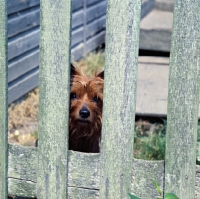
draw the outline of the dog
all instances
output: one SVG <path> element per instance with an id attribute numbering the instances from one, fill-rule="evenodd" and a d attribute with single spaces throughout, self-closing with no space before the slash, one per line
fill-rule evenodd
<path id="1" fill-rule="evenodd" d="M 93 78 L 89 78 L 84 75 L 81 71 L 77 69 L 71 64 L 70 83 L 70 101 L 69 124 L 69 150 L 72 150 L 81 152 L 92 153 L 96 153 L 100 152 L 100 146 L 102 123 L 102 119 L 103 97 L 104 75 L 104 71 L 97 74 L 95 74 Z M 36 148 L 38 145 L 38 139 L 35 144 Z"/>
<path id="2" fill-rule="evenodd" d="M 71 150 L 90 153 L 96 153 L 100 152 L 100 146 L 102 123 L 103 94 L 104 78 L 104 71 L 94 75 L 94 77 L 90 78 L 86 77 L 81 71 L 77 69 L 72 65 L 71 66 L 70 89 L 70 102 L 69 125 L 69 149 Z"/>

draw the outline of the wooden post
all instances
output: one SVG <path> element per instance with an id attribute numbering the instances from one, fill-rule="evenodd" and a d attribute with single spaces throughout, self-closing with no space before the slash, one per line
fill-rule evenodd
<path id="1" fill-rule="evenodd" d="M 100 198 L 103 199 L 124 199 L 129 198 L 128 194 L 131 190 L 132 163 L 133 157 L 134 124 L 135 118 L 136 85 L 137 79 L 137 69 L 138 55 L 139 39 L 140 19 L 141 1 L 139 0 L 131 1 L 133 0 L 109 0 L 107 9 L 106 40 L 105 80 L 104 89 L 103 123 L 101 153 L 101 175 Z"/>
<path id="2" fill-rule="evenodd" d="M 8 126 L 7 120 L 8 122 L 7 107 L 7 86 L 8 88 L 7 81 L 7 1 L 5 0 L 0 0 L 0 199 L 7 199 L 8 191 L 7 192 L 8 184 L 7 174 L 8 162 L 8 131 L 7 124 Z"/>
<path id="3" fill-rule="evenodd" d="M 37 194 L 37 198 L 42 199 L 46 198 L 51 199 L 67 199 L 67 190 L 68 142 L 68 121 L 69 99 L 70 88 L 69 79 L 70 51 L 70 40 L 71 18 L 71 0 L 41 0 L 41 28 L 40 51 L 40 56 L 39 101 L 39 129 L 38 150 L 39 156 L 38 163 Z"/>
<path id="4" fill-rule="evenodd" d="M 173 192 L 181 199 L 195 199 L 195 194 L 196 150 L 197 128 L 197 117 L 199 102 L 199 83 L 200 79 L 199 73 L 200 59 L 200 41 L 199 43 L 200 35 L 200 1 L 196 0 L 175 0 L 172 40 L 171 44 L 170 63 L 169 88 L 168 103 L 168 113 L 167 117 L 168 121 L 166 143 L 166 152 L 165 192 Z"/>

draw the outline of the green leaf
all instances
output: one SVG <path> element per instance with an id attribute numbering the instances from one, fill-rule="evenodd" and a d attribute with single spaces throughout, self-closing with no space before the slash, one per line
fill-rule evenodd
<path id="1" fill-rule="evenodd" d="M 160 187 L 155 179 L 153 179 L 154 184 L 157 190 L 161 197 L 162 193 L 162 189 L 161 191 Z"/>
<path id="2" fill-rule="evenodd" d="M 165 199 L 179 199 L 175 194 L 171 193 L 166 193 L 165 195 Z"/>
<path id="3" fill-rule="evenodd" d="M 139 198 L 129 193 L 127 194 L 129 195 L 131 199 L 142 199 L 140 198 Z"/>

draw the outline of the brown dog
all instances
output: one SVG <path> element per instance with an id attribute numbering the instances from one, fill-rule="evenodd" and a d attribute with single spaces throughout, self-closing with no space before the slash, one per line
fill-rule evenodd
<path id="1" fill-rule="evenodd" d="M 99 144 L 101 137 L 102 118 L 103 96 L 104 72 L 101 72 L 93 77 L 94 78 L 89 78 L 84 75 L 71 64 L 71 81 L 70 102 L 70 106 L 69 129 L 69 149 L 82 152 L 89 152 L 98 153 L 100 150 Z"/>
<path id="2" fill-rule="evenodd" d="M 88 78 L 84 75 L 71 64 L 71 68 L 70 103 L 69 130 L 69 149 L 82 152 L 89 152 L 98 153 L 100 150 L 99 144 L 101 137 L 102 117 L 103 95 L 104 75 L 103 71 L 96 75 L 92 78 Z M 38 145 L 38 139 L 35 144 L 36 148 Z"/>

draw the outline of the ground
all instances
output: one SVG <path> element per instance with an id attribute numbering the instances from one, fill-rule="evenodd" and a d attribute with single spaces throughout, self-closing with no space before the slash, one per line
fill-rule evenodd
<path id="1" fill-rule="evenodd" d="M 8 123 L 8 127 L 9 133 L 8 139 L 9 143 L 15 144 L 19 144 L 25 146 L 33 146 L 37 138 L 38 130 L 38 104 L 39 88 L 36 88 L 30 92 L 26 95 L 22 101 L 10 105 L 8 111 L 9 118 Z M 165 147 L 165 140 L 166 124 L 165 119 L 159 118 L 146 118 L 136 117 L 135 134 L 134 154 L 136 158 L 151 159 L 164 159 Z M 85 74 L 89 76 L 97 72 L 102 70 L 104 65 L 104 51 L 99 51 L 101 52 L 91 54 L 85 58 L 76 63 L 73 63 L 75 66 L 80 68 Z"/>
<path id="2" fill-rule="evenodd" d="M 36 88 L 30 92 L 26 95 L 22 101 L 15 103 L 10 105 L 8 111 L 8 139 L 9 143 L 16 144 L 18 144 L 26 146 L 34 146 L 34 144 L 37 138 L 38 126 L 38 108 L 39 88 Z M 90 55 L 83 59 L 78 62 L 72 64 L 84 71 L 85 74 L 89 76 L 93 74 L 98 71 L 102 71 L 104 64 L 104 51 L 100 51 L 96 53 L 91 53 Z"/>

